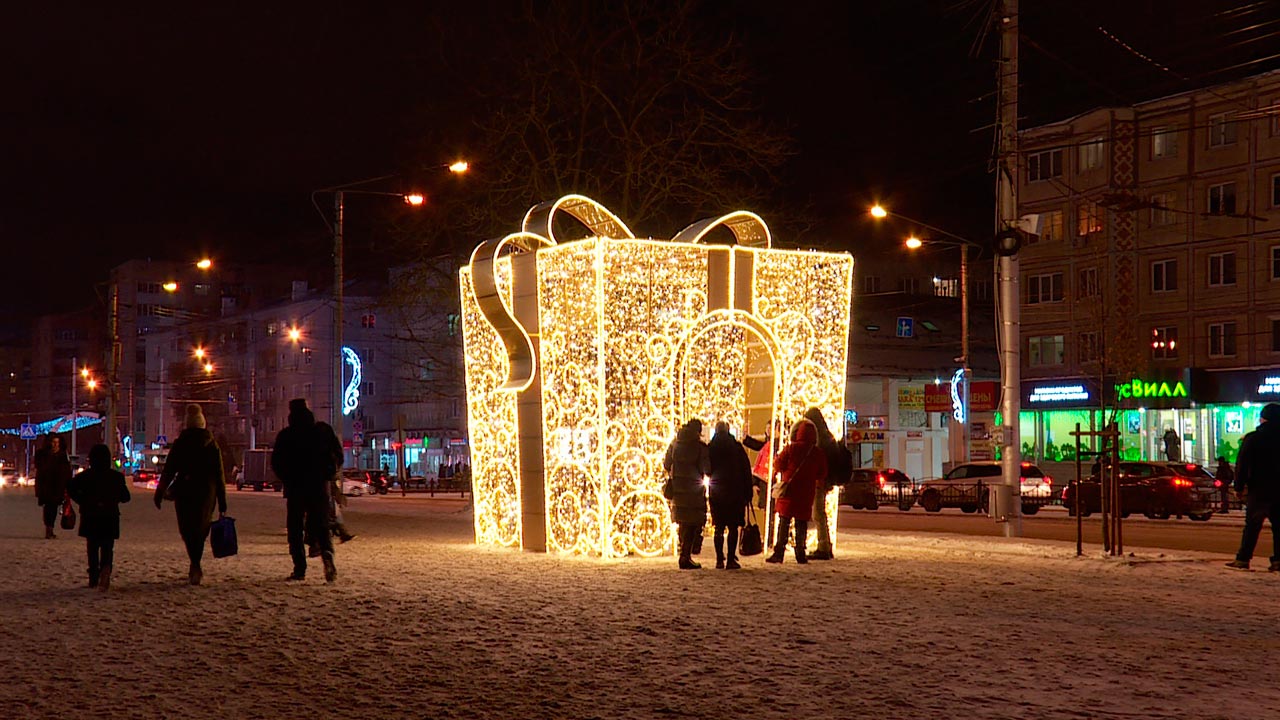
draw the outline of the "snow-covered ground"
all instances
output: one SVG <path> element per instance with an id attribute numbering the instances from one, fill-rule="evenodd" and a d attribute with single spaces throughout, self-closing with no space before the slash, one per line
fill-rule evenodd
<path id="1" fill-rule="evenodd" d="M 348 520 L 359 538 L 338 550 L 339 582 L 325 586 L 317 562 L 303 585 L 283 582 L 290 569 L 283 531 L 283 503 L 277 494 L 231 493 L 231 512 L 238 520 L 241 553 L 235 558 L 205 561 L 205 585 L 190 588 L 171 506 L 158 513 L 142 489 L 125 511 L 112 589 L 105 594 L 85 588 L 84 544 L 69 531 L 44 541 L 37 507 L 29 493 L 0 492 L 0 718 L 656 718 L 1274 718 L 1280 715 L 1280 575 L 1227 571 L 1220 556 L 1142 552 L 1124 562 L 1095 555 L 1079 559 L 1067 544 L 884 533 L 842 533 L 837 561 L 767 566 L 754 557 L 742 571 L 676 571 L 674 560 L 606 562 L 495 550 L 470 544 L 470 514 L 458 500 L 384 497 L 353 499 Z"/>

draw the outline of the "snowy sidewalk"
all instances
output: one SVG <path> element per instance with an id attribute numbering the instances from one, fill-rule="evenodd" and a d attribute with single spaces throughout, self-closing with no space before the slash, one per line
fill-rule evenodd
<path id="1" fill-rule="evenodd" d="M 190 588 L 171 506 L 156 512 L 145 492 L 125 508 L 112 588 L 107 594 L 85 589 L 84 541 L 63 530 L 56 541 L 43 541 L 38 509 L 29 493 L 0 492 L 0 718 L 656 718 L 1275 718 L 1280 712 L 1280 575 L 1228 571 L 1221 556 L 1139 554 L 1140 563 L 1074 555 L 1073 545 L 885 533 L 841 533 L 837 561 L 773 567 L 753 557 L 742 571 L 676 571 L 674 559 L 605 562 L 494 550 L 470 544 L 471 518 L 464 502 L 385 497 L 352 499 L 347 518 L 358 539 L 338 549 L 339 582 L 326 587 L 316 562 L 303 585 L 283 582 L 290 569 L 283 532 L 284 505 L 278 494 L 230 492 L 230 514 L 238 519 L 241 555 L 205 563 L 205 585 Z M 701 560 L 714 562 L 709 538 Z"/>

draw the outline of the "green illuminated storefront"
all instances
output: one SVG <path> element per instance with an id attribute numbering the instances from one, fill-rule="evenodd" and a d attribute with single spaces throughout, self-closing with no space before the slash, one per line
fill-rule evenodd
<path id="1" fill-rule="evenodd" d="M 1021 441 L 1024 458 L 1036 462 L 1069 462 L 1075 460 L 1075 441 L 1071 434 L 1079 423 L 1081 430 L 1098 430 L 1113 418 L 1121 432 L 1121 451 L 1124 458 L 1132 460 L 1166 460 L 1166 437 L 1170 429 L 1176 434 L 1176 447 L 1182 460 L 1213 466 L 1220 455 L 1234 463 L 1244 434 L 1256 428 L 1262 404 L 1280 400 L 1280 370 L 1212 372 L 1198 369 L 1185 370 L 1125 380 L 1074 377 L 1026 381 L 1022 385 Z M 1081 444 L 1095 450 L 1091 439 Z"/>

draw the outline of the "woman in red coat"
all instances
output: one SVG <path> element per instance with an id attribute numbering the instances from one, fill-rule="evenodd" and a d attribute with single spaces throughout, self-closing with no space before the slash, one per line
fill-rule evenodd
<path id="1" fill-rule="evenodd" d="M 777 497 L 775 506 L 779 521 L 773 553 L 766 560 L 771 563 L 781 563 L 787 545 L 791 521 L 795 520 L 795 549 L 796 561 L 801 564 L 807 563 L 806 550 L 807 528 L 817 487 L 827 474 L 827 465 L 825 455 L 818 447 L 816 427 L 808 419 L 802 419 L 792 429 L 791 440 L 776 458 L 774 470 L 776 481 L 783 484 L 781 495 Z"/>

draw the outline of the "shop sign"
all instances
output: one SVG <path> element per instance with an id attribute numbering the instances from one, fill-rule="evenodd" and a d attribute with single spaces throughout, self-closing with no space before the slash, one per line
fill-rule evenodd
<path id="1" fill-rule="evenodd" d="M 997 409 L 997 400 L 999 396 L 998 384 L 993 381 L 970 382 L 969 391 L 969 404 L 972 412 L 985 412 Z M 952 413 L 954 409 L 950 383 L 924 385 L 924 398 L 925 410 L 929 412 L 941 412 Z"/>
<path id="2" fill-rule="evenodd" d="M 1072 402 L 1089 401 L 1092 395 L 1083 384 L 1055 384 L 1053 385 L 1040 385 L 1032 386 L 1028 398 L 1028 404 L 1058 404 Z"/>
<path id="3" fill-rule="evenodd" d="M 885 429 L 888 425 L 888 416 L 869 416 L 865 418 L 865 427 L 873 429 Z"/>
<path id="4" fill-rule="evenodd" d="M 858 421 L 858 415 L 856 410 L 850 409 L 844 409 L 844 421 L 846 425 L 856 425 Z"/>
<path id="5" fill-rule="evenodd" d="M 861 442 L 868 443 L 884 443 L 886 440 L 886 431 L 882 430 L 864 430 L 862 433 L 862 437 Z"/>
<path id="6" fill-rule="evenodd" d="M 1260 396 L 1271 396 L 1280 395 L 1280 376 L 1266 376 L 1259 385 L 1257 391 Z"/>
<path id="7" fill-rule="evenodd" d="M 1171 384 L 1166 381 L 1151 381 L 1140 378 L 1135 378 L 1128 382 L 1115 385 L 1118 399 L 1153 399 L 1188 398 L 1188 387 L 1182 381 L 1176 381 Z"/>
<path id="8" fill-rule="evenodd" d="M 900 410 L 921 410 L 925 409 L 925 390 L 923 385 L 907 385 L 898 387 L 898 406 Z"/>

